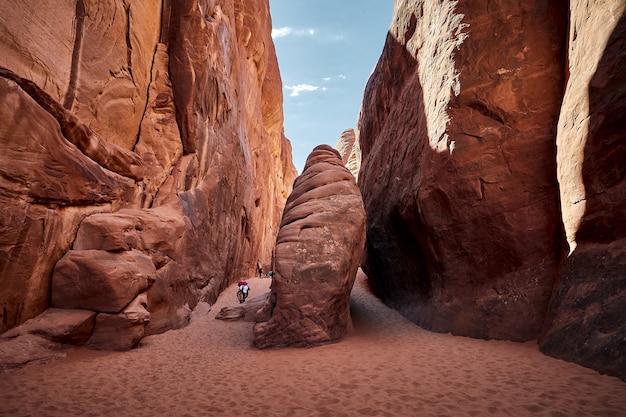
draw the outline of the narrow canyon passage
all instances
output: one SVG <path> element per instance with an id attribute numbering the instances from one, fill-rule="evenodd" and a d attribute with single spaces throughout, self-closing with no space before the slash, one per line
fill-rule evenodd
<path id="1" fill-rule="evenodd" d="M 623 416 L 626 412 L 626 384 L 617 378 L 601 375 L 590 369 L 542 355 L 534 342 L 522 343 L 479 340 L 429 332 L 416 326 L 385 306 L 368 291 L 365 275 L 359 273 L 350 298 L 355 331 L 337 343 L 309 349 L 288 348 L 272 350 L 259 350 L 253 347 L 252 323 L 215 320 L 215 316 L 223 307 L 237 304 L 235 284 L 224 291 L 207 315 L 195 312 L 189 327 L 147 337 L 139 348 L 126 352 L 98 352 L 81 348 L 69 353 L 67 358 L 43 365 L 32 365 L 20 370 L 3 373 L 0 379 L 0 416 L 124 416 L 147 415 L 172 416 L 473 416 Z M 250 278 L 251 298 L 269 291 L 270 278 Z"/>

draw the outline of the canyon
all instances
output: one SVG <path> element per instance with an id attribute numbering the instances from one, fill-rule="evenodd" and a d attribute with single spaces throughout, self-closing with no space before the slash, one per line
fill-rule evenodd
<path id="1" fill-rule="evenodd" d="M 1 0 L 0 38 L 0 333 L 13 338 L 37 326 L 55 330 L 58 342 L 84 344 L 95 349 L 124 350 L 134 347 L 143 337 L 186 326 L 192 311 L 202 303 L 212 304 L 226 287 L 243 277 L 253 276 L 257 259 L 282 273 L 277 285 L 290 286 L 296 281 L 291 272 L 307 273 L 307 262 L 322 262 L 298 255 L 293 243 L 301 228 L 276 241 L 284 208 L 296 178 L 290 143 L 283 133 L 282 82 L 271 36 L 271 18 L 268 0 L 99 1 L 81 0 L 55 5 Z M 626 129 L 626 78 L 626 5 L 623 0 L 524 2 L 397 0 L 385 47 L 365 89 L 358 124 L 342 133 L 332 159 L 358 188 L 340 193 L 363 198 L 366 234 L 361 262 L 371 292 L 415 324 L 438 333 L 521 342 L 536 340 L 542 352 L 626 380 Z M 322 341 L 334 340 L 350 330 L 345 304 L 361 252 L 357 214 L 344 222 L 354 251 L 346 257 L 339 330 Z M 325 184 L 311 181 L 293 197 L 312 205 Z M 257 322 L 258 340 L 285 340 Z M 271 297 L 254 302 L 271 312 L 276 300 Z M 344 237 L 341 225 L 333 225 L 337 239 Z M 286 318 L 275 327 L 288 327 Z"/>
<path id="2" fill-rule="evenodd" d="M 0 21 L 0 131 L 2 154 L 0 165 L 0 306 L 0 333 L 14 327 L 53 307 L 55 313 L 88 310 L 98 313 L 91 326 L 100 349 L 128 349 L 144 336 L 185 326 L 197 302 L 213 303 L 221 291 L 237 278 L 251 274 L 257 258 L 269 264 L 282 209 L 296 174 L 291 158 L 291 146 L 283 133 L 282 84 L 271 36 L 271 20 L 267 1 L 100 2 L 87 0 L 43 5 L 3 0 Z M 128 333 L 125 337 L 98 336 Z"/>

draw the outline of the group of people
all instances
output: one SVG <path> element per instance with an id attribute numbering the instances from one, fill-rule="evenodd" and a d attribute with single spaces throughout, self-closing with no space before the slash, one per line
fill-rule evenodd
<path id="1" fill-rule="evenodd" d="M 247 297 L 250 290 L 249 284 L 245 281 L 240 281 L 238 284 L 239 289 L 237 295 L 240 303 L 243 303 Z M 263 268 L 261 262 L 257 260 L 257 269 L 259 277 L 263 277 Z M 271 269 L 267 274 L 268 278 L 273 278 L 274 273 Z"/>
<path id="2" fill-rule="evenodd" d="M 259 277 L 263 277 L 263 269 L 262 265 L 260 261 L 257 261 L 257 269 L 259 276 Z M 274 274 L 272 270 L 270 270 L 267 275 L 270 278 L 272 278 Z"/>

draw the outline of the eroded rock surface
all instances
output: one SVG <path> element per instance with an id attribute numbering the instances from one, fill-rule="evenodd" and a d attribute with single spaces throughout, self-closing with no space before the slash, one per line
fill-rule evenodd
<path id="1" fill-rule="evenodd" d="M 155 280 L 156 270 L 150 257 L 139 251 L 112 252 L 93 250 L 71 250 L 56 264 L 53 276 L 51 306 L 57 308 L 84 309 L 102 312 L 113 313 L 118 313 L 125 307 L 140 293 L 146 291 Z"/>
<path id="2" fill-rule="evenodd" d="M 499 3 L 467 0 L 435 2 L 404 0 L 395 2 L 395 12 L 383 54 L 366 88 L 356 141 L 360 144 L 362 159 L 359 182 L 368 216 L 367 246 L 363 266 L 376 293 L 410 319 L 428 329 L 475 337 L 529 340 L 539 337 L 543 351 L 624 378 L 624 322 L 616 318 L 625 311 L 624 296 L 625 209 L 624 74 L 624 1 Z"/>
<path id="3" fill-rule="evenodd" d="M 584 365 L 626 380 L 626 258 L 626 130 L 623 125 L 626 118 L 626 75 L 623 69 L 626 65 L 626 19 L 624 2 L 586 3 L 574 2 L 572 10 L 569 38 L 569 77 L 558 127 L 557 142 L 557 162 L 564 226 L 567 236 L 569 254 L 564 260 L 548 312 L 545 326 L 539 341 L 540 348 L 547 354 Z"/>
<path id="4" fill-rule="evenodd" d="M 4 333 L 0 337 L 2 339 L 11 339 L 29 334 L 37 335 L 53 342 L 80 345 L 84 344 L 92 334 L 94 326 L 95 312 L 90 310 L 50 308 L 36 317 Z"/>
<path id="5" fill-rule="evenodd" d="M 352 174 L 344 167 L 339 152 L 326 145 L 322 145 L 315 148 L 308 158 L 303 172 L 296 180 L 293 191 L 287 201 L 275 247 L 274 272 L 270 295 L 262 310 L 258 314 L 254 330 L 256 346 L 262 348 L 288 346 L 309 346 L 332 342 L 350 332 L 352 328 L 349 300 L 365 239 L 365 216 L 361 196 Z"/>
<path id="6" fill-rule="evenodd" d="M 212 303 L 223 288 L 240 277 L 252 275 L 256 258 L 269 263 L 283 207 L 296 173 L 291 160 L 291 146 L 283 134 L 282 87 L 272 40 L 268 1 L 157 1 L 104 4 L 91 0 L 52 6 L 4 0 L 0 20 L 0 252 L 0 333 L 44 312 L 52 304 L 71 308 L 90 299 L 87 308 L 100 313 L 90 346 L 102 348 L 117 326 L 128 334 L 110 346 L 116 349 L 136 345 L 136 337 L 185 325 L 198 302 Z M 142 276 L 141 285 L 120 290 L 119 281 L 103 292 L 108 307 L 95 303 L 96 295 L 84 293 L 90 286 L 97 291 L 107 273 L 115 278 L 114 266 L 129 276 Z M 146 291 L 146 310 L 151 316 L 137 328 L 123 313 L 141 291 Z"/>
<path id="7" fill-rule="evenodd" d="M 360 169 L 361 158 L 360 151 L 360 147 L 354 129 L 346 129 L 340 136 L 335 147 L 341 155 L 343 163 L 358 181 L 358 173 Z"/>
<path id="8" fill-rule="evenodd" d="M 147 294 L 143 293 L 137 296 L 123 311 L 118 314 L 99 313 L 96 317 L 94 330 L 91 336 L 86 343 L 86 347 L 99 350 L 111 350 L 122 351 L 129 350 L 137 346 L 145 333 L 145 327 L 150 321 L 150 314 L 148 308 Z"/>
<path id="9" fill-rule="evenodd" d="M 565 2 L 500 4 L 469 1 L 434 2 L 407 0 L 397 2 L 393 21 L 382 56 L 366 88 L 359 128 L 359 139 L 363 157 L 359 180 L 368 216 L 368 239 L 364 268 L 377 294 L 412 320 L 429 329 L 474 337 L 529 340 L 537 337 L 556 274 L 561 242 L 554 141 L 564 82 L 564 48 L 567 6 Z"/>

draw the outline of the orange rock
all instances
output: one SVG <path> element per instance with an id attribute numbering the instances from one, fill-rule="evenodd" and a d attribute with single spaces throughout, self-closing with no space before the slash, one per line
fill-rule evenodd
<path id="1" fill-rule="evenodd" d="M 368 239 L 364 268 L 377 294 L 413 321 L 431 330 L 482 338 L 499 338 L 519 341 L 537 338 L 560 261 L 561 232 L 554 142 L 564 83 L 567 6 L 560 3 L 487 4 L 473 1 L 412 1 L 399 2 L 381 59 L 367 85 L 359 127 L 362 162 L 359 181 L 368 215 Z"/>
<path id="2" fill-rule="evenodd" d="M 199 302 L 212 303 L 226 286 L 253 271 L 256 259 L 269 264 L 283 207 L 295 177 L 290 144 L 283 134 L 282 83 L 272 42 L 268 0 L 239 1 L 221 0 L 206 4 L 193 0 L 104 5 L 84 0 L 56 7 L 26 5 L 9 0 L 0 17 L 0 90 L 0 150 L 0 268 L 3 280 L 0 291 L 0 333 L 48 309 L 54 266 L 76 242 L 76 248 L 93 248 L 98 255 L 123 257 L 138 249 L 154 264 L 156 282 L 147 293 L 151 317 L 144 333 L 161 332 L 187 324 L 190 310 Z M 91 228 L 101 235 L 76 234 L 82 220 L 87 218 L 83 231 Z M 122 296 L 127 300 L 135 296 L 134 290 Z"/>
<path id="3" fill-rule="evenodd" d="M 262 310 L 258 314 L 254 330 L 256 346 L 262 348 L 288 346 L 310 346 L 333 342 L 353 330 L 350 314 L 350 294 L 355 278 L 365 238 L 365 214 L 360 193 L 352 175 L 343 165 L 339 153 L 327 145 L 322 145 L 315 148 L 308 158 L 303 172 L 296 180 L 293 191 L 287 201 L 276 243 L 274 273 L 270 295 Z"/>

